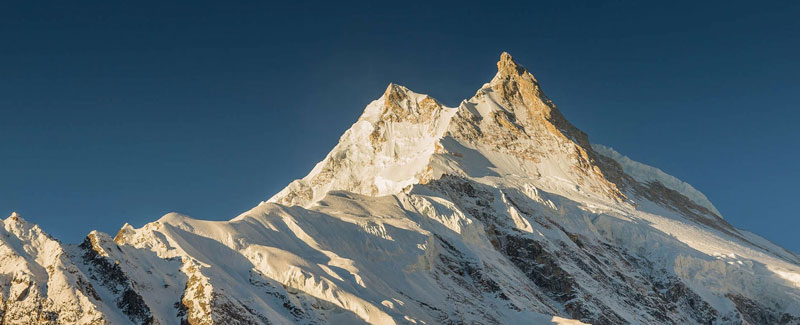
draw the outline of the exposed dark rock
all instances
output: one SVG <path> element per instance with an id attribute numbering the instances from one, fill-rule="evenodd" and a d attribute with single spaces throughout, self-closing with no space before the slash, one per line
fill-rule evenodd
<path id="1" fill-rule="evenodd" d="M 507 193 L 503 194 L 508 203 L 532 220 L 549 229 L 559 229 L 564 235 L 565 241 L 550 242 L 554 245 L 538 241 L 517 230 L 507 217 L 498 216 L 492 205 L 500 200 L 496 193 L 481 185 L 456 176 L 446 175 L 429 185 L 444 193 L 461 209 L 483 223 L 487 236 L 494 247 L 504 255 L 550 298 L 563 305 L 563 311 L 566 316 L 595 324 L 623 324 L 629 322 L 597 296 L 597 288 L 589 289 L 583 288 L 581 283 L 592 283 L 613 294 L 613 299 L 624 305 L 635 306 L 655 321 L 661 323 L 690 323 L 707 324 L 719 319 L 717 311 L 691 290 L 679 279 L 656 267 L 644 257 L 635 256 L 616 246 L 607 243 L 595 244 L 578 234 L 572 233 L 546 216 L 538 217 L 530 207 L 537 204 L 530 202 L 518 202 L 526 199 Z M 454 249 L 452 245 L 443 240 L 443 248 Z"/>
<path id="2" fill-rule="evenodd" d="M 82 256 L 84 262 L 88 267 L 92 278 L 100 282 L 103 286 L 116 295 L 115 304 L 133 322 L 139 324 L 153 324 L 153 317 L 149 308 L 144 301 L 141 295 L 135 291 L 131 282 L 117 263 L 112 263 L 107 257 L 103 256 L 98 252 L 103 250 L 97 241 L 97 237 L 93 234 L 89 234 L 79 246 L 84 252 Z M 91 293 L 95 298 L 99 300 L 99 296 L 91 289 Z M 91 288 L 90 284 L 87 288 Z"/>
<path id="3" fill-rule="evenodd" d="M 800 324 L 800 318 L 786 313 L 779 312 L 758 302 L 743 296 L 734 294 L 729 294 L 725 296 L 732 301 L 741 315 L 744 321 L 750 324 L 794 324 L 792 325 Z"/>

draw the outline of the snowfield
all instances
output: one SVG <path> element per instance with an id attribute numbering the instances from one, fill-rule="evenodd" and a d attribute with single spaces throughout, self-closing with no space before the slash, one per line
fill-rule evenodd
<path id="1" fill-rule="evenodd" d="M 0 229 L 0 320 L 1 324 L 584 324 L 800 324 L 800 257 L 760 237 L 729 225 L 706 197 L 690 185 L 655 168 L 634 161 L 605 146 L 590 144 L 588 136 L 569 123 L 542 91 L 536 78 L 504 52 L 494 78 L 456 108 L 446 107 L 434 99 L 393 83 L 372 103 L 327 156 L 311 172 L 257 206 L 228 221 L 203 221 L 173 212 L 138 229 L 127 224 L 114 236 L 92 231 L 81 244 L 63 244 L 15 214 L 2 221 Z"/>

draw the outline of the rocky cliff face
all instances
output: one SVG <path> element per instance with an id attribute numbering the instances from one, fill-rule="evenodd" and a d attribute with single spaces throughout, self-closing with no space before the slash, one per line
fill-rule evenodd
<path id="1" fill-rule="evenodd" d="M 266 202 L 224 223 L 199 220 L 172 213 L 139 229 L 126 225 L 113 237 L 92 231 L 80 245 L 64 245 L 14 214 L 4 221 L 0 236 L 0 318 L 3 324 L 133 323 L 138 324 L 320 324 L 325 323 L 426 324 L 592 323 L 597 324 L 800 324 L 800 257 L 759 237 L 729 225 L 701 192 L 657 169 L 637 163 L 604 146 L 591 145 L 586 134 L 571 125 L 545 95 L 534 76 L 504 52 L 494 78 L 454 109 L 399 85 L 389 85 L 382 97 L 369 104 L 357 122 L 342 136 L 338 145 L 305 178 L 295 181 Z"/>

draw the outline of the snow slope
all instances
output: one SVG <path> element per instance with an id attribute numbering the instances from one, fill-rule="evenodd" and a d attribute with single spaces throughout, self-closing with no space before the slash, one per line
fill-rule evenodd
<path id="1" fill-rule="evenodd" d="M 642 183 L 658 182 L 671 189 L 676 191 L 702 206 L 707 208 L 720 217 L 721 214 L 705 195 L 691 186 L 691 185 L 661 171 L 660 169 L 637 162 L 619 153 L 612 148 L 597 144 L 592 144 L 592 148 L 600 154 L 613 159 L 622 166 L 624 172 L 638 181 Z"/>
<path id="2" fill-rule="evenodd" d="M 504 52 L 494 78 L 456 108 L 447 108 L 432 98 L 392 84 L 379 99 L 369 104 L 357 122 L 343 135 L 335 148 L 309 173 L 268 200 L 228 221 L 203 221 L 173 212 L 138 229 L 126 224 L 115 237 L 92 231 L 80 245 L 63 245 L 15 215 L 4 220 L 0 243 L 0 314 L 1 323 L 272 324 L 548 324 L 697 324 L 796 324 L 800 322 L 800 257 L 762 238 L 729 225 L 701 192 L 660 170 L 633 161 L 605 147 L 590 144 L 588 136 L 569 123 L 541 89 L 536 78 Z"/>

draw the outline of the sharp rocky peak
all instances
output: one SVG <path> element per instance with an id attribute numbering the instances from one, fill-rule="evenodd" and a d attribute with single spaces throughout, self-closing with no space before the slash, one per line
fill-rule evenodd
<path id="1" fill-rule="evenodd" d="M 598 153 L 592 148 L 587 135 L 569 122 L 542 90 L 536 78 L 523 66 L 515 62 L 510 54 L 503 52 L 497 64 L 498 71 L 492 80 L 477 91 L 475 96 L 463 102 L 456 108 L 446 107 L 428 95 L 420 94 L 393 83 L 389 84 L 381 97 L 368 105 L 359 120 L 343 135 L 335 148 L 306 177 L 295 181 L 271 198 L 268 202 L 307 206 L 319 201 L 330 191 L 342 190 L 370 196 L 397 194 L 410 185 L 423 184 L 447 174 L 486 179 L 486 175 L 517 175 L 548 191 L 612 202 L 631 202 L 630 192 L 653 196 L 653 191 L 639 184 L 623 171 L 619 163 Z M 685 206 L 678 196 L 663 205 Z M 475 152 L 470 160 L 463 157 L 469 152 Z"/>
<path id="2" fill-rule="evenodd" d="M 424 183 L 445 174 L 473 176 L 474 170 L 464 167 L 452 167 L 462 164 L 459 151 L 448 138 L 469 147 L 488 151 L 480 155 L 495 151 L 531 164 L 524 174 L 538 178 L 549 172 L 539 164 L 564 165 L 564 175 L 550 175 L 559 178 L 575 179 L 575 183 L 598 189 L 602 196 L 620 200 L 623 196 L 617 188 L 604 177 L 585 134 L 570 124 L 544 94 L 534 76 L 504 51 L 497 65 L 498 71 L 494 78 L 472 97 L 456 108 L 446 107 L 428 95 L 415 93 L 407 88 L 393 83 L 389 84 L 381 97 L 369 104 L 360 118 L 341 138 L 338 145 L 305 178 L 295 181 L 268 201 L 290 205 L 309 205 L 323 198 L 328 191 L 343 190 L 372 196 L 396 194 L 409 185 Z M 471 165 L 487 160 L 478 158 Z"/>
<path id="3" fill-rule="evenodd" d="M 523 66 L 515 62 L 509 53 L 503 51 L 497 64 L 498 72 L 488 86 L 503 103 L 507 110 L 519 120 L 533 124 L 540 124 L 544 122 L 550 132 L 566 136 L 586 149 L 591 151 L 587 135 L 569 122 L 558 109 L 556 105 L 545 95 L 537 79 Z"/>
<path id="4" fill-rule="evenodd" d="M 523 75 L 528 72 L 523 66 L 516 63 L 512 57 L 508 52 L 502 52 L 500 58 L 500 59 L 497 63 L 498 70 L 498 74 L 503 75 Z"/>
<path id="5" fill-rule="evenodd" d="M 401 86 L 390 82 L 382 97 L 383 101 L 380 110 L 378 119 L 383 120 L 400 121 L 407 120 L 416 123 L 425 123 L 434 119 L 437 117 L 437 112 L 445 108 L 443 105 L 428 95 L 418 94 L 403 86 Z M 365 110 L 364 116 L 371 113 L 369 109 Z"/>

